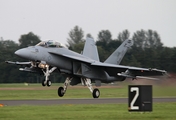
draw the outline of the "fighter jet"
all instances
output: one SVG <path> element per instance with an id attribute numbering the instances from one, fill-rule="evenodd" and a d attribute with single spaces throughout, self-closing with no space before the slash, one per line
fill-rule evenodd
<path id="1" fill-rule="evenodd" d="M 167 71 L 163 70 L 148 68 L 143 68 L 135 67 L 120 65 L 122 59 L 127 51 L 133 44 L 133 40 L 128 39 L 123 42 L 104 62 L 100 62 L 97 47 L 94 40 L 91 38 L 86 38 L 85 45 L 82 54 L 77 53 L 70 50 L 64 47 L 59 43 L 52 40 L 47 41 L 38 43 L 37 45 L 17 50 L 15 54 L 30 61 L 28 62 L 16 62 L 6 61 L 6 63 L 29 66 L 31 67 L 20 68 L 20 70 L 25 71 L 32 72 L 36 72 L 44 74 L 45 78 L 42 82 L 42 86 L 51 86 L 51 81 L 49 77 L 51 73 L 56 72 L 61 73 L 61 75 L 65 75 L 67 77 L 63 86 L 58 88 L 58 96 L 63 97 L 66 92 L 68 85 L 76 85 L 80 83 L 83 85 L 87 86 L 92 94 L 93 98 L 99 98 L 100 94 L 100 90 L 91 86 L 94 81 L 96 86 L 100 86 L 102 82 L 103 83 L 111 83 L 117 81 L 123 81 L 127 78 L 136 79 L 142 76 L 146 77 L 153 76 L 163 76 Z"/>

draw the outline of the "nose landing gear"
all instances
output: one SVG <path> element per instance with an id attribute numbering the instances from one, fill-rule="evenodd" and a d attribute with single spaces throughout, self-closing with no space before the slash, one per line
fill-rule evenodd
<path id="1" fill-rule="evenodd" d="M 45 78 L 42 82 L 42 86 L 46 86 L 46 84 L 49 88 L 50 87 L 52 83 L 50 79 L 49 81 L 49 77 L 52 72 L 56 69 L 58 68 L 56 67 L 52 67 L 49 71 L 49 65 L 45 65 L 45 69 L 47 70 L 42 69 L 42 70 L 44 74 Z"/>

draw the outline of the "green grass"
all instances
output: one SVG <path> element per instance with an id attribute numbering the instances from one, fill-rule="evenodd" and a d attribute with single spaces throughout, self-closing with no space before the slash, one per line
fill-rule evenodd
<path id="1" fill-rule="evenodd" d="M 128 112 L 127 105 L 128 104 L 106 104 L 86 105 L 74 105 L 70 104 L 64 105 L 41 106 L 31 106 L 27 105 L 17 106 L 8 106 L 0 107 L 0 120 L 51 120 L 57 120 L 61 119 L 66 120 L 113 120 L 150 120 L 148 119 L 155 120 L 162 120 L 160 119 L 167 120 L 175 120 L 176 118 L 175 109 L 176 111 L 176 103 L 155 103 L 153 106 L 153 111 L 151 112 L 147 112 L 143 113 L 139 112 Z"/>
<path id="2" fill-rule="evenodd" d="M 153 111 L 144 113 L 136 112 L 128 112 L 128 104 L 100 104 L 82 105 L 72 104 L 44 106 L 25 105 L 15 106 L 8 106 L 0 107 L 0 120 L 47 120 L 45 119 L 52 120 L 60 119 L 67 120 L 96 120 L 142 120 L 140 119 L 147 120 L 149 119 L 154 120 L 176 120 L 176 102 L 172 103 L 153 103 Z M 30 84 L 28 87 L 23 84 L 0 84 L 0 100 L 10 100 L 14 99 L 18 100 L 25 99 L 52 99 L 75 98 L 92 98 L 91 94 L 87 87 L 69 87 L 67 92 L 63 98 L 57 97 L 57 88 L 63 84 L 54 84 L 50 87 L 41 87 L 41 84 Z M 101 92 L 101 98 L 107 98 L 128 97 L 128 83 L 123 83 L 114 86 L 113 84 L 110 88 L 102 87 L 99 88 Z M 167 86 L 166 84 L 165 86 L 153 85 L 153 97 L 176 97 L 176 89 L 175 85 Z"/>
<path id="3" fill-rule="evenodd" d="M 46 89 L 42 89 L 36 90 L 38 89 L 32 90 L 1 90 L 0 98 L 1 100 L 5 100 L 16 99 L 16 100 L 21 99 L 56 99 L 60 98 L 57 94 L 57 88 L 52 89 L 48 89 L 46 86 Z M 87 87 L 83 88 L 68 88 L 68 89 L 66 93 L 63 98 L 92 98 L 92 94 L 90 92 Z M 124 88 L 99 88 L 99 89 L 101 93 L 101 98 L 123 97 L 127 97 L 127 91 L 124 90 Z"/>
<path id="4" fill-rule="evenodd" d="M 54 84 L 50 87 L 42 87 L 41 84 L 31 84 L 28 86 L 23 85 L 25 84 L 0 84 L 0 99 L 3 100 L 9 100 L 14 99 L 12 100 L 29 99 L 63 99 L 59 97 L 58 98 L 57 92 L 58 86 L 60 86 L 63 84 Z M 128 97 L 128 85 L 126 84 L 121 84 L 119 85 L 112 85 L 108 87 L 110 88 L 100 87 L 99 88 L 101 94 L 100 98 L 111 98 L 124 97 Z M 63 98 L 92 98 L 92 96 L 90 92 L 87 87 L 78 87 L 74 86 L 76 87 L 68 87 L 68 89 L 66 93 Z M 153 97 L 176 97 L 176 91 L 176 86 L 163 86 L 153 85 Z"/>

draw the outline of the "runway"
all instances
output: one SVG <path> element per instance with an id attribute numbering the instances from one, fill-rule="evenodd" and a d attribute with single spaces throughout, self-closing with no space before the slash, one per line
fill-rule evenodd
<path id="1" fill-rule="evenodd" d="M 68 104 L 113 104 L 124 103 L 128 103 L 128 98 L 101 98 L 95 99 L 91 98 L 89 99 L 57 99 L 41 100 L 0 100 L 0 104 L 2 104 L 6 106 L 10 106 L 23 105 L 51 105 Z M 153 102 L 155 103 L 156 102 L 176 102 L 176 98 L 153 98 Z"/>

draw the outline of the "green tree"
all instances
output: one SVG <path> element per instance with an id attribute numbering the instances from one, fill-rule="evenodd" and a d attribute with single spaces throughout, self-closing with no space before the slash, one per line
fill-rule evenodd
<path id="1" fill-rule="evenodd" d="M 111 32 L 108 30 L 103 30 L 99 32 L 98 35 L 98 41 L 105 42 L 107 43 L 111 41 L 112 40 L 111 36 L 112 38 Z"/>
<path id="2" fill-rule="evenodd" d="M 172 49 L 172 53 L 173 51 L 172 57 L 170 59 L 171 67 L 171 71 L 176 73 L 176 61 L 175 63 L 176 59 L 176 47 L 175 47 L 173 48 Z"/>
<path id="3" fill-rule="evenodd" d="M 159 68 L 162 69 L 166 70 L 170 72 L 176 72 L 175 70 L 176 70 L 174 67 L 176 66 L 175 62 L 176 58 L 176 49 L 175 48 L 163 47 L 160 52 L 159 57 L 159 61 L 158 59 L 159 64 Z"/>
<path id="4" fill-rule="evenodd" d="M 82 29 L 77 26 L 75 26 L 69 33 L 69 38 L 67 38 L 67 43 L 69 44 L 66 45 L 69 49 L 74 50 L 74 46 L 77 44 L 82 43 L 80 42 L 84 42 L 83 36 L 84 38 L 84 33 Z"/>
<path id="5" fill-rule="evenodd" d="M 97 41 L 96 44 L 98 48 L 100 59 L 101 61 L 105 61 L 109 56 L 113 51 L 114 53 L 115 48 L 116 50 L 117 48 L 122 42 L 117 40 L 111 40 L 111 41 L 107 43 L 106 41 Z"/>
<path id="6" fill-rule="evenodd" d="M 146 37 L 145 34 L 146 34 L 144 30 L 139 30 L 141 31 L 136 31 L 133 36 L 132 39 L 133 41 L 134 39 L 134 45 L 132 46 L 143 48 L 144 50 L 145 46 Z"/>
<path id="7" fill-rule="evenodd" d="M 134 41 L 134 46 L 139 47 L 141 47 L 142 49 L 151 48 L 155 48 L 153 49 L 160 48 L 161 48 L 163 44 L 164 43 L 161 43 L 160 37 L 158 33 L 155 31 L 151 30 L 145 31 L 146 30 L 142 30 L 135 32 L 132 38 Z"/>
<path id="8" fill-rule="evenodd" d="M 9 60 L 13 61 L 17 61 L 18 60 L 17 56 L 14 55 L 14 53 L 18 48 L 18 44 L 11 40 L 5 40 L 1 39 L 0 42 L 0 67 L 1 65 L 0 70 L 1 75 L 0 78 L 0 83 L 5 83 L 14 82 L 17 80 L 14 80 L 17 74 L 14 73 L 16 72 L 10 72 L 13 71 L 18 71 L 18 70 L 17 66 L 14 66 L 6 64 L 5 61 Z M 10 79 L 10 76 L 13 76 L 14 79 Z"/>
<path id="9" fill-rule="evenodd" d="M 90 38 L 94 38 L 93 37 L 89 32 L 86 36 L 86 37 Z"/>
<path id="10" fill-rule="evenodd" d="M 97 46 L 98 51 L 99 55 L 99 58 L 101 62 L 104 62 L 108 56 L 107 51 L 106 50 L 101 47 L 103 46 Z"/>
<path id="11" fill-rule="evenodd" d="M 149 31 L 146 31 L 146 39 L 145 46 L 148 48 L 155 48 L 162 47 L 163 43 L 161 43 L 161 40 L 159 34 L 155 31 L 151 30 L 147 30 Z"/>
<path id="12" fill-rule="evenodd" d="M 74 45 L 74 47 L 73 51 L 74 51 L 81 54 L 83 50 L 85 42 L 81 42 L 79 43 Z"/>
<path id="13" fill-rule="evenodd" d="M 117 40 L 122 42 L 127 39 L 129 39 L 130 35 L 130 33 L 127 29 L 118 34 Z"/>
<path id="14" fill-rule="evenodd" d="M 41 42 L 40 38 L 38 36 L 31 32 L 30 32 L 27 34 L 21 35 L 20 40 L 19 38 L 20 48 L 23 48 L 29 46 L 35 45 L 40 42 Z"/>

